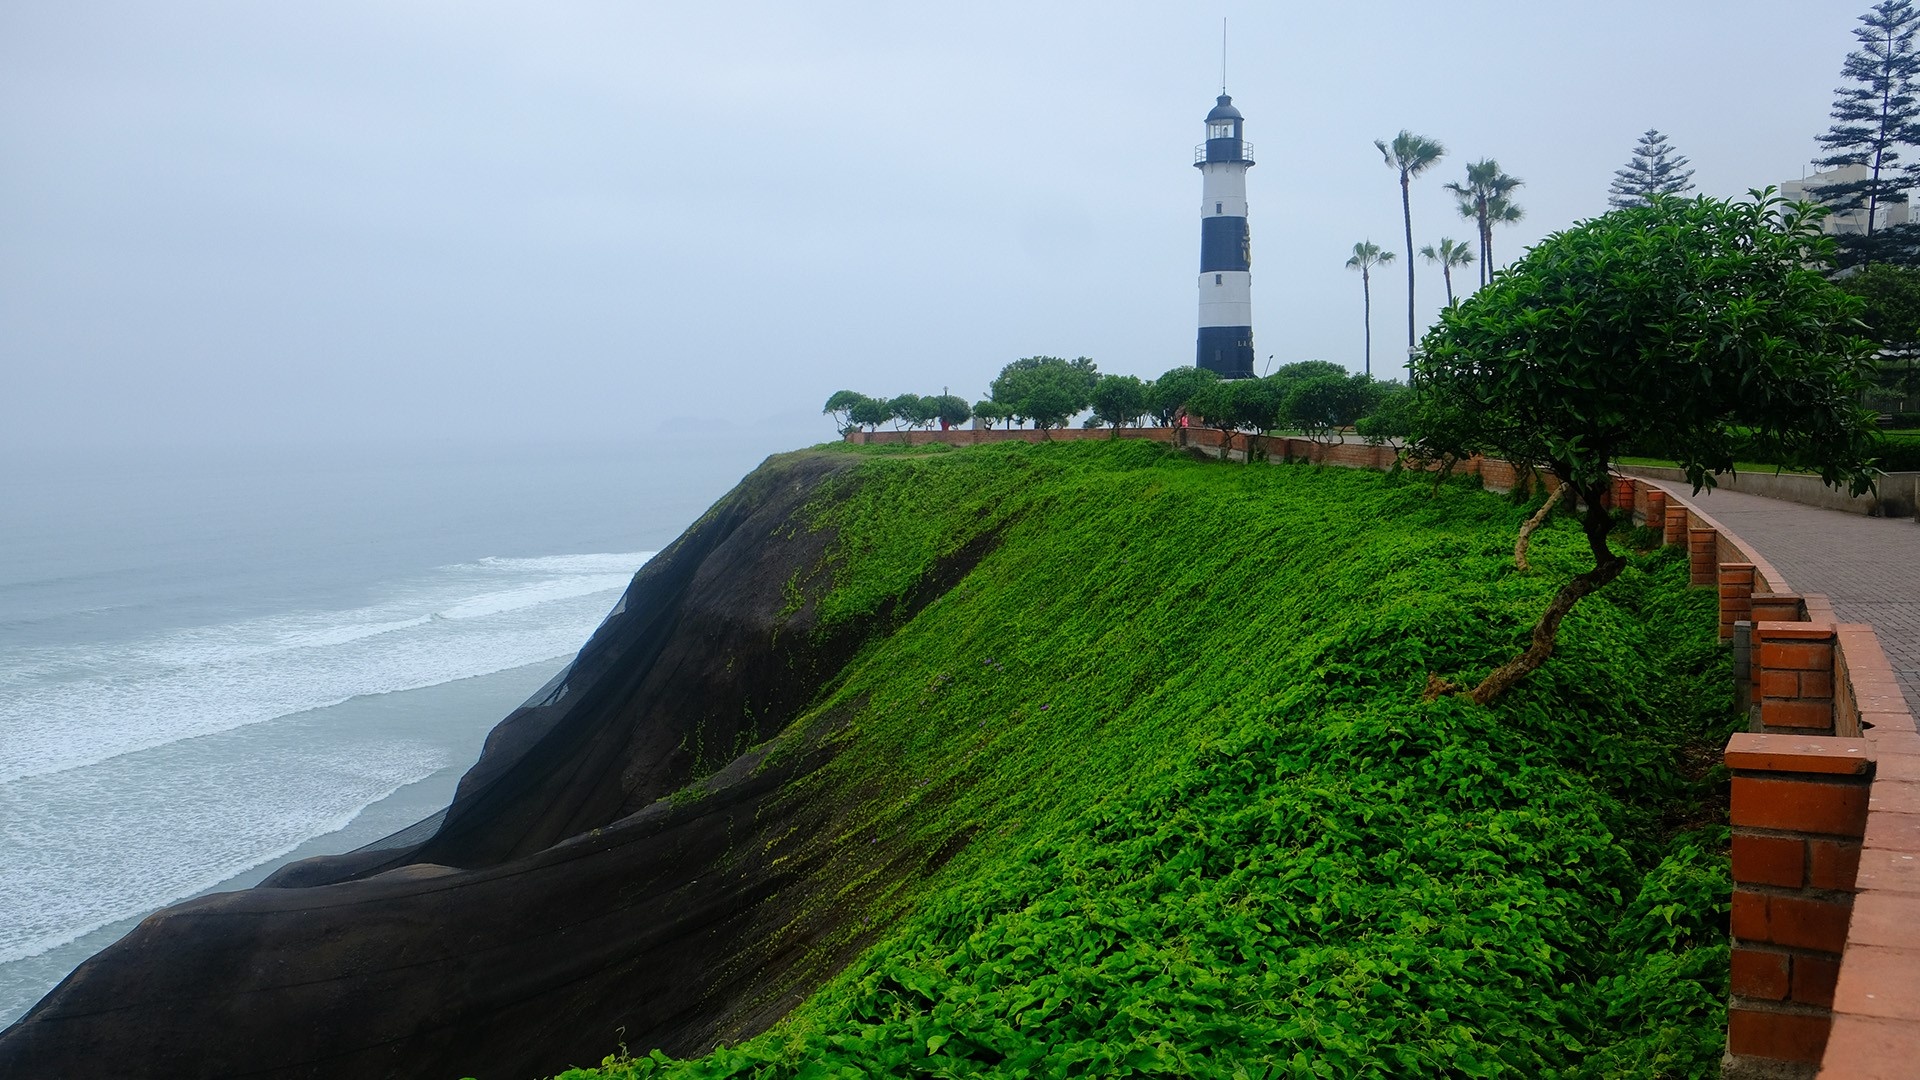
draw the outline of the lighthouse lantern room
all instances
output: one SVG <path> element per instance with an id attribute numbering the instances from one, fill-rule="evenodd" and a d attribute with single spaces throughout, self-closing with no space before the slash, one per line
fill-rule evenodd
<path id="1" fill-rule="evenodd" d="M 1206 118 L 1207 140 L 1196 149 L 1194 164 L 1203 174 L 1202 235 L 1196 365 L 1229 378 L 1252 377 L 1253 371 L 1250 287 L 1250 242 L 1246 198 L 1246 172 L 1253 164 L 1251 146 L 1243 138 L 1243 116 L 1224 92 Z"/>

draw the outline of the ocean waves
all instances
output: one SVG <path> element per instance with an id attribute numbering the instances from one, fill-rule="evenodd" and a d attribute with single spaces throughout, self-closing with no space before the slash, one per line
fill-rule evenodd
<path id="1" fill-rule="evenodd" d="M 531 558 L 492 558 L 444 567 L 386 587 L 378 603 L 344 610 L 296 612 L 209 626 L 178 628 L 133 641 L 40 647 L 0 661 L 0 784 L 84 767 L 116 757 L 335 704 L 353 697 L 418 688 L 494 672 L 570 653 L 580 646 L 650 552 Z"/>
<path id="2" fill-rule="evenodd" d="M 0 917 L 0 1025 L 11 1019 L 126 922 L 297 854 L 331 850 L 319 836 L 396 828 L 443 801 L 489 729 L 558 663 L 585 643 L 650 551 L 523 558 L 492 558 L 444 566 L 356 591 L 354 602 L 192 625 L 34 642 L 0 652 Z"/>

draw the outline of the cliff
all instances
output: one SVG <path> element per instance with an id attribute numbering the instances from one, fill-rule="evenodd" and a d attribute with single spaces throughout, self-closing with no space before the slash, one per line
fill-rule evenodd
<path id="1" fill-rule="evenodd" d="M 1670 939 L 1617 941 L 1608 932 L 1696 857 L 1672 826 L 1704 797 L 1679 767 L 1690 748 L 1719 738 L 1712 614 L 1670 557 L 1651 556 L 1571 621 L 1562 656 L 1500 712 L 1419 701 L 1426 677 L 1482 670 L 1503 657 L 1581 545 L 1551 529 L 1536 545 L 1540 576 L 1512 575 L 1505 555 L 1525 508 L 1479 492 L 1373 475 L 1196 463 L 1144 444 L 1081 444 L 905 454 L 837 449 L 772 458 L 645 568 L 561 681 L 500 724 L 439 823 L 385 847 L 292 865 L 255 889 L 206 897 L 163 911 L 86 963 L 0 1038 L 0 1075 L 526 1077 L 598 1060 L 619 1045 L 681 1057 L 723 1048 L 703 1069 L 835 1060 L 871 1072 L 944 1053 L 958 1072 L 1048 1053 L 1067 1016 L 1035 1014 L 1034 980 L 1084 945 L 1069 1013 L 1119 1059 L 1189 1037 L 1151 1024 L 1116 1037 L 1099 1018 L 1148 1015 L 1100 990 L 1153 985 L 1185 1002 L 1214 996 L 1238 1019 L 1336 1008 L 1311 978 L 1286 993 L 1194 971 L 1198 936 L 1218 939 L 1270 977 L 1334 944 L 1359 971 L 1428 941 L 1479 940 L 1416 998 L 1452 1000 L 1451 1053 L 1519 1055 L 1547 1067 L 1581 1039 L 1657 1039 L 1690 1022 L 1717 1036 L 1711 955 L 1702 969 L 1692 915 Z M 1544 993 L 1642 976 L 1659 1001 L 1539 1047 Z M 1046 933 L 1096 925 L 1095 909 L 1150 885 L 1118 947 L 1028 934 L 1009 969 L 984 945 L 1035 904 L 1056 905 Z M 1169 906 L 1159 882 L 1289 867 L 1284 888 L 1250 879 L 1211 896 L 1247 917 L 1230 933 L 1214 908 Z M 1000 1001 L 989 1027 L 1029 1040 L 1018 1047 L 955 1032 L 941 1000 Z M 1438 1035 L 1382 1026 L 1353 1035 L 1347 1054 Z M 1450 859 L 1476 883 L 1467 895 L 1425 893 Z M 1267 830 L 1225 826 L 1258 807 L 1285 807 Z M 1555 916 L 1485 920 L 1488 910 L 1544 906 Z M 1013 981 L 986 993 L 973 980 L 989 969 Z M 1326 1040 L 1336 1027 L 1295 1026 L 1293 1038 Z M 1103 975 L 1118 954 L 1148 967 Z"/>

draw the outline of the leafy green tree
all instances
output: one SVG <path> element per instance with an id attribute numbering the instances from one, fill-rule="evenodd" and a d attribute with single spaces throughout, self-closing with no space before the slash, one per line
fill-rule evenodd
<path id="1" fill-rule="evenodd" d="M 886 404 L 898 429 L 903 425 L 910 430 L 928 426 L 937 415 L 931 399 L 907 392 L 892 399 Z"/>
<path id="2" fill-rule="evenodd" d="M 1372 269 L 1390 262 L 1395 258 L 1393 253 L 1382 249 L 1369 240 L 1355 243 L 1352 255 L 1345 264 L 1348 269 L 1357 270 L 1362 274 L 1363 292 L 1364 360 L 1366 373 L 1370 374 L 1371 329 L 1370 308 L 1370 274 Z"/>
<path id="3" fill-rule="evenodd" d="M 1595 564 L 1560 589 L 1534 628 L 1529 648 L 1476 686 L 1471 697 L 1484 705 L 1549 658 L 1562 619 L 1581 598 L 1613 581 L 1626 563 L 1607 543 L 1614 520 L 1606 505 L 1615 457 L 1645 446 L 1677 461 L 1697 489 L 1731 468 L 1742 435 L 1785 462 L 1815 469 L 1826 482 L 1859 492 L 1871 489 L 1872 415 L 1855 404 L 1870 369 L 1871 343 L 1856 333 L 1860 303 L 1824 279 L 1834 249 L 1809 207 L 1786 204 L 1767 190 L 1746 201 L 1660 199 L 1646 207 L 1618 210 L 1550 236 L 1475 296 L 1443 312 L 1417 360 L 1417 450 L 1429 457 L 1488 454 L 1557 476 L 1585 506 L 1580 520 Z"/>
<path id="4" fill-rule="evenodd" d="M 964 398 L 950 394 L 942 394 L 925 399 L 932 409 L 933 413 L 932 419 L 956 427 L 970 419 L 972 415 L 972 410 Z"/>
<path id="5" fill-rule="evenodd" d="M 976 402 L 972 408 L 973 416 L 984 424 L 987 429 L 991 430 L 996 422 L 1008 422 L 1013 414 L 1005 405 L 990 398 L 986 398 Z"/>
<path id="6" fill-rule="evenodd" d="M 1344 371 L 1316 374 L 1294 382 L 1287 390 L 1283 409 L 1286 419 L 1318 442 L 1338 433 L 1339 440 L 1344 442 L 1344 429 L 1352 426 L 1371 409 L 1378 396 L 1375 382 L 1367 375 L 1351 375 Z"/>
<path id="7" fill-rule="evenodd" d="M 1135 376 L 1110 374 L 1099 377 L 1091 393 L 1093 418 L 1112 427 L 1116 436 L 1119 428 L 1132 424 L 1149 411 L 1148 385 Z"/>
<path id="8" fill-rule="evenodd" d="M 1376 390 L 1375 397 L 1368 411 L 1355 422 L 1355 429 L 1365 442 L 1374 445 L 1387 445 L 1397 447 L 1412 433 L 1414 394 L 1407 386 L 1396 381 L 1375 383 Z"/>
<path id="9" fill-rule="evenodd" d="M 869 433 L 875 431 L 879 425 L 891 421 L 894 416 L 890 401 L 864 396 L 849 406 L 849 419 L 851 423 L 865 427 Z"/>
<path id="10" fill-rule="evenodd" d="M 1494 269 L 1492 254 L 1492 227 L 1497 224 L 1517 222 L 1523 216 L 1521 209 L 1512 201 L 1512 193 L 1524 182 L 1505 173 L 1494 159 L 1484 159 L 1466 166 L 1466 183 L 1446 183 L 1445 189 L 1456 196 L 1462 217 L 1476 222 L 1480 247 L 1479 260 L 1479 284 L 1484 285 L 1491 280 Z"/>
<path id="11" fill-rule="evenodd" d="M 1920 170 L 1899 164 L 1900 148 L 1913 145 L 1920 134 L 1920 104 L 1914 93 L 1915 78 L 1920 74 L 1920 54 L 1915 51 L 1915 36 L 1920 30 L 1920 12 L 1915 11 L 1911 0 L 1880 0 L 1853 31 L 1861 47 L 1847 56 L 1841 75 L 1851 84 L 1837 88 L 1831 116 L 1835 123 L 1816 139 L 1828 153 L 1815 163 L 1830 168 L 1861 166 L 1868 170 L 1865 179 L 1823 185 L 1812 192 L 1825 204 L 1839 210 L 1866 209 L 1866 236 L 1870 244 L 1876 232 L 1875 218 L 1880 204 L 1905 201 L 1905 190 L 1920 182 Z"/>
<path id="12" fill-rule="evenodd" d="M 1075 414 L 1091 405 L 1092 391 L 1100 376 L 1091 358 L 1082 357 L 1069 361 L 1059 357 L 1036 356 L 1017 360 L 1007 365 L 991 384 L 992 397 L 1008 407 L 1014 415 L 1032 420 L 1037 429 L 1046 430 L 1061 427 Z"/>
<path id="13" fill-rule="evenodd" d="M 1218 373 L 1194 366 L 1183 366 L 1168 370 L 1150 384 L 1149 407 L 1162 426 L 1172 425 L 1183 408 L 1189 408 L 1193 399 L 1203 388 L 1219 381 Z"/>
<path id="14" fill-rule="evenodd" d="M 1344 377 L 1350 374 L 1344 366 L 1328 361 L 1315 359 L 1293 362 L 1283 365 L 1272 373 L 1272 377 L 1287 382 L 1293 382 L 1321 376 L 1337 376 Z"/>
<path id="15" fill-rule="evenodd" d="M 1374 145 L 1381 152 L 1385 165 L 1398 171 L 1402 199 L 1408 291 L 1408 346 L 1411 350 L 1416 343 L 1414 251 L 1410 209 L 1410 181 L 1438 163 L 1445 154 L 1445 147 L 1436 140 L 1416 135 L 1404 129 L 1390 142 L 1376 139 Z"/>
<path id="16" fill-rule="evenodd" d="M 1610 187 L 1609 204 L 1615 209 L 1647 205 L 1655 196 L 1681 195 L 1693 188 L 1693 170 L 1686 168 L 1690 159 L 1673 153 L 1666 136 L 1650 128 L 1640 139 L 1627 166 L 1617 171 Z"/>
<path id="17" fill-rule="evenodd" d="M 845 435 L 857 426 L 851 418 L 852 408 L 866 396 L 850 390 L 839 390 L 828 398 L 822 410 L 823 415 L 833 415 L 838 433 Z"/>
<path id="18" fill-rule="evenodd" d="M 1235 392 L 1240 384 L 1257 380 L 1240 380 L 1222 379 L 1199 387 L 1186 405 L 1191 421 L 1219 431 L 1225 440 L 1244 428 L 1240 409 L 1243 398 Z"/>
<path id="19" fill-rule="evenodd" d="M 1920 358 L 1920 269 L 1876 262 L 1836 282 L 1842 289 L 1862 299 L 1865 305 L 1862 315 L 1869 336 L 1881 347 L 1880 382 L 1883 389 L 1905 398 L 1920 397 L 1920 373 L 1916 372 L 1916 358 Z"/>
<path id="20" fill-rule="evenodd" d="M 1449 238 L 1442 238 L 1438 245 L 1423 246 L 1419 254 L 1428 261 L 1437 264 L 1442 270 L 1445 283 L 1448 306 L 1455 304 L 1454 292 L 1451 283 L 1451 269 L 1474 263 L 1474 257 L 1470 246 Z"/>

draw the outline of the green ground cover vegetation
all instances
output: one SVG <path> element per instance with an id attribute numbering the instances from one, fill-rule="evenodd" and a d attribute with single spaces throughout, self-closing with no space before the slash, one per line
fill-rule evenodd
<path id="1" fill-rule="evenodd" d="M 1553 659 L 1491 707 L 1424 695 L 1431 676 L 1469 685 L 1511 655 L 1557 586 L 1592 558 L 1577 526 L 1556 520 L 1534 537 L 1531 574 L 1514 571 L 1513 536 L 1531 507 L 1462 482 L 1295 465 L 1251 468 L 1190 460 L 1155 444 L 1125 441 L 953 448 L 835 448 L 863 459 L 794 526 L 836 530 L 827 561 L 790 587 L 818 604 L 825 626 L 880 616 L 943 559 L 985 536 L 996 544 L 958 584 L 864 649 L 789 733 L 835 721 L 838 756 L 808 782 L 865 794 L 857 820 L 826 842 L 849 854 L 894 843 L 958 853 L 919 881 L 878 881 L 849 870 L 844 897 L 870 929 L 860 958 L 765 1034 L 684 1062 L 636 1048 L 564 1079 L 651 1077 L 1060 1076 L 1712 1076 L 1723 1048 L 1728 870 L 1718 749 L 1733 726 L 1730 671 L 1709 590 L 1687 590 L 1684 552 L 1635 553 L 1622 576 L 1570 614 Z"/>

